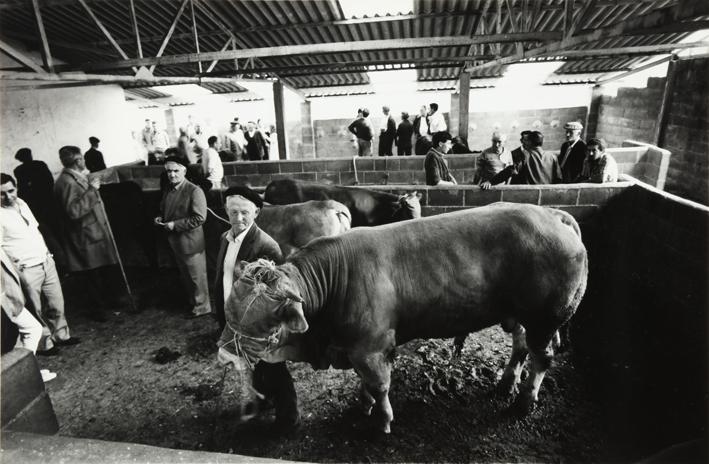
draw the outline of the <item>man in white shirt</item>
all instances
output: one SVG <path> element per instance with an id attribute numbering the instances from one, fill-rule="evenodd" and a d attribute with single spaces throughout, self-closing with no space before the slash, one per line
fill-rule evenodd
<path id="1" fill-rule="evenodd" d="M 224 195 L 226 202 L 225 206 L 232 228 L 222 235 L 220 249 L 217 259 L 214 306 L 216 317 L 222 330 L 222 334 L 218 343 L 219 349 L 218 360 L 224 364 L 233 363 L 238 366 L 242 362 L 236 354 L 234 343 L 235 333 L 232 326 L 228 325 L 225 311 L 229 310 L 227 303 L 232 290 L 242 271 L 242 264 L 252 262 L 262 258 L 272 260 L 279 264 L 284 261 L 279 245 L 253 222 L 263 206 L 263 202 L 257 193 L 246 187 L 237 186 L 228 188 Z M 297 403 L 297 398 L 292 379 L 285 363 L 268 363 L 261 361 L 256 364 L 253 373 L 253 387 L 274 403 L 276 411 L 275 425 L 280 431 L 287 432 L 297 427 L 300 420 Z"/>
<path id="2" fill-rule="evenodd" d="M 438 103 L 430 103 L 430 111 L 428 119 L 429 129 L 429 133 L 432 135 L 439 132 L 447 131 L 447 125 L 444 118 L 442 114 L 438 112 Z"/>
<path id="3" fill-rule="evenodd" d="M 27 303 L 43 326 L 43 337 L 38 348 L 41 354 L 55 354 L 58 350 L 53 345 L 73 345 L 80 342 L 78 338 L 71 336 L 65 316 L 63 295 L 59 279 L 53 259 L 38 228 L 38 223 L 26 203 L 18 197 L 14 178 L 2 172 L 0 176 L 0 219 L 2 234 L 2 247 L 17 269 L 28 300 Z M 42 304 L 43 298 L 46 304 Z"/>
<path id="4" fill-rule="evenodd" d="M 202 159 L 202 163 L 204 174 L 211 183 L 213 188 L 221 187 L 224 174 L 223 166 L 219 156 L 217 144 L 218 144 L 218 136 L 210 136 L 208 139 L 208 148 L 203 152 Z"/>

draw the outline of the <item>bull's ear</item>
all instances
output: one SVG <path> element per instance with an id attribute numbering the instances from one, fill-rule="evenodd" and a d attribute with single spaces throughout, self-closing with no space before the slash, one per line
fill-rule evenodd
<path id="1" fill-rule="evenodd" d="M 413 193 L 414 197 L 415 196 L 420 200 L 422 197 L 422 193 L 415 191 Z"/>
<path id="2" fill-rule="evenodd" d="M 290 331 L 296 333 L 301 333 L 307 331 L 309 327 L 304 315 L 301 303 L 293 302 L 283 306 L 280 317 Z"/>

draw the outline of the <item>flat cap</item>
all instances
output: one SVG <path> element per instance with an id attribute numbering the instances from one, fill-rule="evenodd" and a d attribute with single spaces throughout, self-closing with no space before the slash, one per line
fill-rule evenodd
<path id="1" fill-rule="evenodd" d="M 580 122 L 574 121 L 570 122 L 567 122 L 564 127 L 564 129 L 569 130 L 583 130 L 583 126 Z"/>
<path id="2" fill-rule="evenodd" d="M 263 208 L 263 201 L 257 192 L 245 186 L 234 186 L 227 189 L 224 194 L 225 202 L 228 197 L 237 195 L 245 198 L 255 204 L 258 209 Z"/>
<path id="3" fill-rule="evenodd" d="M 172 155 L 166 157 L 165 160 L 164 164 L 166 164 L 170 162 L 176 163 L 183 166 L 187 169 L 189 162 L 184 158 L 180 156 Z"/>

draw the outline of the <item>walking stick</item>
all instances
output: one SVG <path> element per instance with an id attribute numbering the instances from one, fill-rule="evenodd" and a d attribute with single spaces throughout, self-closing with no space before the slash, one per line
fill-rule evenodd
<path id="1" fill-rule="evenodd" d="M 122 262 L 111 226 L 108 220 L 108 216 L 106 212 L 105 207 L 99 193 L 99 203 L 101 207 L 103 214 L 106 219 L 106 224 L 108 229 L 110 240 L 113 246 L 118 262 L 119 266 L 128 296 L 129 296 L 132 312 L 138 312 L 137 308 Z"/>
<path id="2" fill-rule="evenodd" d="M 354 171 L 355 180 L 354 181 L 354 185 L 358 185 L 359 184 L 357 168 L 356 163 L 357 156 L 355 156 L 352 158 L 352 162 Z"/>

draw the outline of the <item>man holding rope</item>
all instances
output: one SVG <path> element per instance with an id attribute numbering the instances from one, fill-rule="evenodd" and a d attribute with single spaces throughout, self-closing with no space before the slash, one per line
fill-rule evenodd
<path id="1" fill-rule="evenodd" d="M 54 188 L 54 195 L 61 208 L 64 229 L 63 242 L 68 271 L 81 276 L 85 279 L 85 289 L 95 306 L 88 315 L 92 319 L 106 322 L 109 309 L 130 305 L 116 289 L 116 284 L 122 280 L 119 265 L 119 260 L 108 220 L 99 191 L 101 183 L 99 177 L 88 177 L 84 159 L 80 149 L 75 146 L 64 146 L 59 151 L 60 160 L 64 168 L 57 179 Z M 113 295 L 112 299 L 106 299 L 107 295 Z"/>
<path id="2" fill-rule="evenodd" d="M 226 326 L 224 307 L 236 282 L 241 274 L 244 264 L 255 261 L 261 258 L 272 260 L 279 264 L 283 262 L 283 256 L 279 246 L 270 236 L 259 228 L 254 222 L 264 203 L 257 193 L 246 187 L 236 186 L 228 188 L 224 195 L 226 202 L 225 208 L 232 228 L 223 234 L 220 241 L 220 249 L 217 260 L 217 269 L 215 285 L 215 316 L 223 332 L 218 344 L 219 348 L 218 360 L 224 365 L 233 364 L 237 367 L 244 362 L 236 354 L 236 348 L 233 342 L 235 334 L 230 327 Z M 253 388 L 268 401 L 272 401 L 275 407 L 276 417 L 275 425 L 278 432 L 287 433 L 296 429 L 300 421 L 296 394 L 291 376 L 284 361 L 272 364 L 261 361 L 255 365 L 253 373 Z"/>

